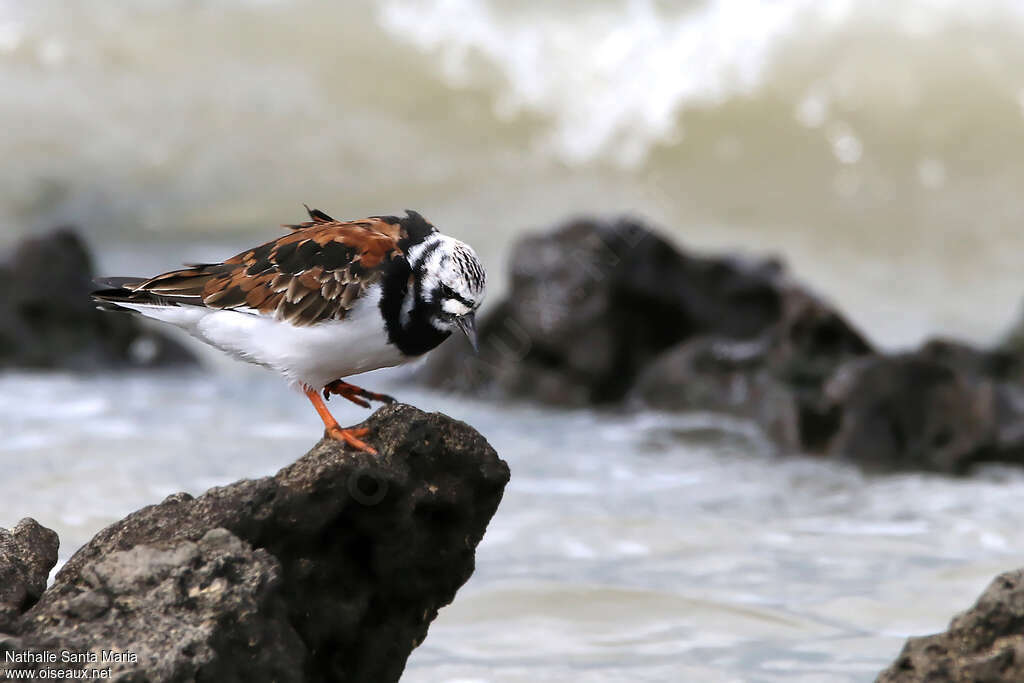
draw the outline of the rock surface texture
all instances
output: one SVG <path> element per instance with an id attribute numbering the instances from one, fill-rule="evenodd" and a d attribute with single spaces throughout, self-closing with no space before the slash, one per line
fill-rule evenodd
<path id="1" fill-rule="evenodd" d="M 988 462 L 1024 463 L 1024 393 L 1020 384 L 1002 379 L 976 351 L 942 341 L 932 341 L 917 351 L 886 356 L 874 356 L 841 367 L 825 390 L 838 415 L 838 428 L 828 447 L 830 453 L 858 461 L 870 469 L 920 469 L 960 474 L 966 473 L 974 464 Z"/>
<path id="2" fill-rule="evenodd" d="M 73 230 L 63 228 L 46 235 L 21 241 L 0 267 L 0 367 L 61 368 L 81 370 L 116 367 L 152 367 L 194 362 L 194 356 L 170 337 L 141 326 L 135 317 L 128 315 L 113 315 L 97 310 L 89 295 L 96 287 L 92 281 L 95 275 L 91 257 L 83 241 Z"/>
<path id="3" fill-rule="evenodd" d="M 893 664 L 879 675 L 877 683 L 1018 683 L 1024 679 L 1024 568 L 999 575 L 984 592 L 973 607 L 953 619 L 947 631 L 931 636 L 910 638 Z"/>
<path id="4" fill-rule="evenodd" d="M 476 547 L 500 501 L 510 472 L 485 439 L 466 424 L 400 404 L 379 409 L 366 423 L 380 456 L 351 451 L 326 440 L 275 476 L 215 488 L 196 498 L 181 493 L 137 512 L 103 530 L 71 558 L 39 601 L 0 633 L 0 648 L 15 651 L 119 652 L 130 661 L 81 665 L 112 669 L 120 681 L 397 681 L 412 650 L 425 638 L 430 623 L 472 573 Z M 14 668 L 68 668 L 67 664 L 7 664 Z"/>
<path id="5" fill-rule="evenodd" d="M 882 353 L 838 311 L 789 276 L 778 260 L 695 255 L 681 251 L 638 222 L 581 219 L 521 241 L 511 256 L 509 293 L 480 325 L 480 356 L 473 357 L 457 342 L 449 343 L 427 362 L 420 379 L 440 389 L 488 396 L 526 398 L 567 406 L 620 403 L 639 409 L 719 411 L 756 422 L 783 452 L 804 452 L 848 458 L 875 470 L 923 469 L 953 473 L 966 473 L 976 462 L 1024 462 L 1024 359 L 1012 334 L 999 349 L 978 349 L 949 340 L 933 340 L 914 351 L 892 355 Z"/>
<path id="6" fill-rule="evenodd" d="M 16 617 L 36 603 L 45 590 L 49 571 L 57 561 L 59 544 L 57 533 L 43 527 L 30 517 L 20 521 L 12 530 L 0 529 L 0 631 L 11 624 Z"/>

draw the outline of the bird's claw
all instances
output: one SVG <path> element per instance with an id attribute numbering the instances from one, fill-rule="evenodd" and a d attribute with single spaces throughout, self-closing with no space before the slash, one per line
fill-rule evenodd
<path id="1" fill-rule="evenodd" d="M 337 380 L 326 385 L 323 389 L 323 395 L 328 401 L 331 394 L 335 394 L 340 395 L 358 405 L 365 408 L 371 407 L 369 401 L 376 401 L 388 404 L 395 403 L 396 399 L 388 395 L 371 392 L 341 380 Z"/>
<path id="2" fill-rule="evenodd" d="M 366 408 L 370 408 L 370 404 L 356 395 L 343 392 L 336 392 L 338 393 L 359 406 Z M 323 392 L 324 399 L 329 401 L 332 393 L 329 387 L 324 387 Z"/>

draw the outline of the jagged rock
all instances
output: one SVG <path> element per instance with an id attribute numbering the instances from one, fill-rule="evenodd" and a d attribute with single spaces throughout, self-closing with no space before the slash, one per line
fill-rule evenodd
<path id="1" fill-rule="evenodd" d="M 987 588 L 972 608 L 954 618 L 946 632 L 930 636 L 910 638 L 893 664 L 878 676 L 877 683 L 1015 683 L 1024 680 L 1024 568 L 999 575 Z"/>
<path id="2" fill-rule="evenodd" d="M 557 404 L 582 405 L 627 399 L 633 406 L 673 410 L 719 410 L 755 420 L 787 450 L 821 450 L 837 427 L 835 410 L 823 399 L 823 387 L 830 374 L 845 361 L 872 353 L 871 344 L 841 314 L 789 278 L 777 260 L 695 256 L 680 251 L 639 223 L 626 219 L 609 222 L 579 219 L 549 233 L 524 239 L 511 257 L 511 287 L 508 295 L 480 326 L 480 357 L 468 356 L 457 343 L 442 348 L 420 376 L 428 384 L 454 391 L 533 398 Z"/>
<path id="3" fill-rule="evenodd" d="M 783 320 L 769 332 L 769 366 L 773 376 L 793 392 L 798 409 L 800 440 L 804 449 L 817 452 L 823 448 L 837 427 L 837 414 L 824 393 L 827 381 L 841 365 L 855 359 L 866 357 L 874 353 L 872 345 L 848 320 L 832 307 L 801 287 L 791 284 L 786 290 Z"/>
<path id="4" fill-rule="evenodd" d="M 21 617 L 3 649 L 119 650 L 136 654 L 138 661 L 113 664 L 124 680 L 279 681 L 397 681 L 410 652 L 422 641 L 439 608 L 449 603 L 473 571 L 475 549 L 500 501 L 509 473 L 506 465 L 475 429 L 439 414 L 426 414 L 407 405 L 379 409 L 366 423 L 379 456 L 349 450 L 327 439 L 275 476 L 213 489 L 197 498 L 180 493 L 104 529 L 68 561 L 38 603 Z"/>
<path id="5" fill-rule="evenodd" d="M 111 669 L 114 674 L 132 680 L 163 681 L 301 681 L 306 648 L 287 619 L 287 609 L 281 594 L 281 565 L 266 550 L 255 550 L 223 528 L 214 528 L 194 542 L 181 538 L 110 553 L 85 566 L 75 580 L 62 582 L 48 597 L 46 607 L 33 613 L 34 623 L 22 629 L 13 652 L 70 652 L 82 655 L 73 668 Z M 53 668 L 69 668 L 69 664 L 58 660 Z M 12 668 L 33 668 L 19 663 Z"/>
<path id="6" fill-rule="evenodd" d="M 450 344 L 429 361 L 421 378 L 429 384 L 453 390 L 529 397 L 560 404 L 585 404 L 622 400 L 640 372 L 659 353 L 680 342 L 703 334 L 739 339 L 753 339 L 780 320 L 784 307 L 780 264 L 773 260 L 750 260 L 733 257 L 704 258 L 683 253 L 638 222 L 626 219 L 608 222 L 580 218 L 549 233 L 528 237 L 518 244 L 511 257 L 511 284 L 509 294 L 480 326 L 480 357 L 468 359 L 459 344 Z"/>
<path id="7" fill-rule="evenodd" d="M 826 393 L 839 415 L 839 428 L 830 443 L 829 452 L 854 460 L 872 469 L 922 469 L 963 475 L 976 463 L 995 461 L 1024 463 L 1024 397 L 1019 386 L 992 379 L 999 367 L 984 359 L 981 352 L 943 342 L 932 342 L 913 352 L 853 361 L 839 369 L 826 387 Z"/>
<path id="8" fill-rule="evenodd" d="M 727 413 L 755 421 L 782 449 L 791 450 L 819 450 L 837 428 L 836 410 L 824 399 L 825 382 L 842 363 L 871 353 L 870 344 L 840 314 L 799 287 L 790 285 L 781 287 L 783 305 L 782 318 L 754 340 L 742 341 L 718 337 L 703 336 L 680 344 L 658 357 L 641 373 L 630 394 L 633 405 L 667 410 L 707 410 Z"/>
<path id="9" fill-rule="evenodd" d="M 963 475 L 980 462 L 1024 463 L 1024 386 L 1007 379 L 1017 377 L 1019 360 L 1002 351 L 986 351 L 948 340 L 931 340 L 915 351 L 896 355 L 873 355 L 868 344 L 837 314 L 806 299 L 797 316 L 787 316 L 765 336 L 753 342 L 701 337 L 671 349 L 651 363 L 639 377 L 630 395 L 633 405 L 668 410 L 711 410 L 754 420 L 783 449 L 835 454 L 874 470 L 922 469 Z"/>
<path id="10" fill-rule="evenodd" d="M 56 533 L 38 524 L 34 519 L 24 518 L 12 530 L 0 529 L 0 631 L 4 630 L 14 619 L 34 604 L 44 592 L 49 572 L 57 562 L 59 542 Z"/>
<path id="11" fill-rule="evenodd" d="M 502 397 L 523 397 L 567 406 L 624 401 L 635 408 L 725 412 L 755 421 L 784 450 L 840 455 L 876 469 L 923 469 L 961 474 L 982 461 L 1024 462 L 1024 360 L 1011 335 L 1001 348 L 980 349 L 950 340 L 933 340 L 912 353 L 882 355 L 840 312 L 789 277 L 777 261 L 701 256 L 681 252 L 636 221 L 579 219 L 548 233 L 523 239 L 512 254 L 510 292 L 480 325 L 480 356 L 472 357 L 456 342 L 443 347 L 426 365 L 420 379 L 442 389 Z"/>
<path id="12" fill-rule="evenodd" d="M 112 315 L 97 310 L 90 296 L 94 274 L 91 256 L 81 238 L 70 228 L 60 228 L 47 235 L 22 240 L 8 257 L 6 265 L 0 265 L 0 367 L 63 368 L 83 370 L 111 367 L 151 367 L 195 362 L 194 356 L 170 337 L 143 327 L 132 316 Z"/>
<path id="13" fill-rule="evenodd" d="M 945 338 L 935 338 L 926 341 L 920 348 L 919 353 L 923 357 L 957 367 L 974 376 L 1000 381 L 1018 381 L 1024 377 L 1024 354 L 1016 353 L 1010 349 L 998 346 L 992 349 L 980 349 L 959 341 Z"/>
<path id="14" fill-rule="evenodd" d="M 829 446 L 832 453 L 855 460 L 874 469 L 929 469 L 943 471 L 963 471 L 979 459 L 991 441 L 994 424 L 993 416 L 994 394 L 990 383 L 973 381 L 972 377 L 945 363 L 911 354 L 897 356 L 875 357 L 844 367 L 831 382 L 828 392 L 841 411 L 839 430 Z"/>
<path id="15" fill-rule="evenodd" d="M 638 407 L 680 411 L 708 411 L 728 414 L 748 419 L 758 424 L 775 443 L 785 450 L 800 450 L 799 409 L 794 392 L 767 369 L 766 349 L 761 342 L 736 342 L 731 340 L 702 337 L 674 347 L 654 360 L 641 374 L 630 394 L 630 403 Z"/>

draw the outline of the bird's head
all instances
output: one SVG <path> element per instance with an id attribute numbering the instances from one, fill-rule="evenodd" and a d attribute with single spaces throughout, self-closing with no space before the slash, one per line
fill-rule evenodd
<path id="1" fill-rule="evenodd" d="M 484 270 L 474 250 L 463 242 L 436 232 L 424 245 L 421 258 L 414 269 L 420 280 L 417 295 L 419 299 L 417 303 L 426 314 L 430 325 L 442 332 L 463 331 L 476 350 L 475 312 L 484 299 L 486 282 Z"/>

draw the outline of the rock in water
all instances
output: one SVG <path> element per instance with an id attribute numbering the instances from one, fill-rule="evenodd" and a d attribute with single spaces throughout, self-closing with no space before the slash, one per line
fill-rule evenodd
<path id="1" fill-rule="evenodd" d="M 966 474 L 974 465 L 985 462 L 1024 463 L 1024 396 L 1018 383 L 1000 379 L 1015 370 L 1001 357 L 947 342 L 932 341 L 916 351 L 851 361 L 838 369 L 824 390 L 838 415 L 838 428 L 827 450 L 874 470 L 929 470 L 955 474 Z"/>
<path id="2" fill-rule="evenodd" d="M 467 356 L 457 343 L 449 343 L 428 360 L 421 378 L 427 383 L 447 390 L 532 398 L 555 404 L 582 405 L 626 400 L 634 406 L 670 410 L 716 410 L 752 419 L 787 450 L 821 450 L 836 427 L 836 412 L 824 401 L 823 388 L 832 371 L 845 361 L 873 353 L 871 343 L 836 310 L 790 277 L 778 260 L 698 255 L 682 251 L 640 223 L 626 219 L 611 221 L 581 219 L 521 241 L 512 254 L 509 295 L 480 325 L 480 357 Z"/>
<path id="3" fill-rule="evenodd" d="M 113 649 L 135 655 L 137 661 L 87 664 L 101 669 L 111 666 L 130 680 L 397 682 L 410 652 L 425 638 L 429 624 L 473 572 L 475 549 L 501 499 L 509 469 L 479 433 L 463 423 L 400 404 L 379 409 L 366 423 L 379 456 L 349 450 L 327 439 L 276 476 L 214 488 L 196 499 L 181 493 L 137 512 L 103 530 L 69 560 L 39 602 L 18 620 L 6 649 L 89 652 Z"/>
<path id="4" fill-rule="evenodd" d="M 457 343 L 449 343 L 427 361 L 421 379 L 441 389 L 503 397 L 523 397 L 566 406 L 624 402 L 633 409 L 723 412 L 756 422 L 782 451 L 837 455 L 876 470 L 930 470 L 962 475 L 981 462 L 1024 463 L 1024 332 L 1011 336 L 1001 348 L 983 349 L 938 338 L 913 351 L 889 355 L 878 350 L 840 311 L 791 277 L 777 260 L 698 255 L 680 250 L 638 222 L 627 219 L 608 221 L 581 219 L 520 241 L 511 258 L 509 293 L 480 324 L 480 357 L 467 356 Z"/>
<path id="5" fill-rule="evenodd" d="M 429 360 L 422 379 L 432 385 L 458 391 L 493 392 L 502 395 L 524 396 L 554 403 L 576 405 L 622 400 L 640 371 L 658 354 L 678 342 L 700 335 L 716 335 L 736 339 L 753 339 L 779 320 L 784 310 L 779 277 L 782 267 L 774 260 L 751 260 L 735 257 L 701 257 L 683 253 L 639 222 L 627 219 L 608 221 L 583 219 L 569 222 L 550 233 L 531 236 L 519 242 L 510 259 L 511 280 L 509 295 L 480 325 L 480 358 L 466 358 L 457 344 L 448 344 Z"/>
<path id="6" fill-rule="evenodd" d="M 1024 568 L 997 576 L 971 609 L 955 617 L 946 632 L 930 636 L 910 638 L 893 664 L 879 675 L 877 683 L 973 683 L 981 681 L 989 683 L 1017 683 L 1024 680 Z"/>
<path id="7" fill-rule="evenodd" d="M 800 287 L 790 284 L 778 289 L 783 305 L 780 319 L 751 341 L 704 335 L 678 344 L 653 360 L 639 376 L 629 396 L 634 405 L 665 410 L 714 410 L 754 420 L 781 448 L 792 451 L 821 449 L 836 427 L 836 410 L 827 400 L 824 391 L 827 381 L 834 371 L 845 362 L 868 355 L 873 351 L 867 340 L 829 305 Z"/>
<path id="8" fill-rule="evenodd" d="M 143 328 L 134 316 L 115 315 L 97 310 L 89 294 L 95 289 L 92 259 L 83 241 L 72 229 L 62 228 L 47 235 L 23 240 L 0 267 L 0 367 L 63 368 L 81 370 L 123 366 L 132 367 L 151 367 L 195 362 L 194 356 L 182 346 L 162 333 Z"/>

